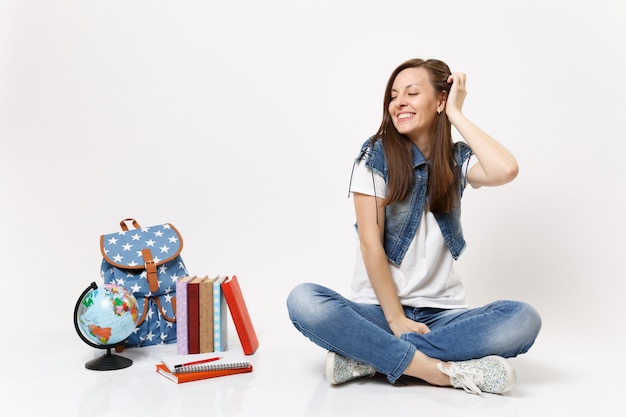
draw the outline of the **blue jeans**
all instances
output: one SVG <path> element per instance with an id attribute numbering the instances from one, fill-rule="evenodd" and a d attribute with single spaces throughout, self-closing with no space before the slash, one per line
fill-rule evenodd
<path id="1" fill-rule="evenodd" d="M 526 303 L 515 301 L 496 301 L 482 307 L 470 309 L 404 308 L 406 316 L 413 320 L 426 324 L 430 330 L 428 334 L 405 333 L 398 338 L 392 332 L 379 305 L 354 303 L 334 291 L 316 284 L 304 283 L 294 288 L 288 296 L 287 305 L 289 316 L 296 328 L 304 335 L 322 348 L 373 366 L 378 372 L 386 375 L 389 382 L 394 383 L 404 372 L 417 350 L 430 357 L 445 361 L 462 361 L 492 355 L 511 357 L 527 352 L 534 342 L 541 328 L 541 318 L 535 309 Z"/>

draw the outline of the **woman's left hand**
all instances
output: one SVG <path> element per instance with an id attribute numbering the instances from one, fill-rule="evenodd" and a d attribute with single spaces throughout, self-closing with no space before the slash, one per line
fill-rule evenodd
<path id="1" fill-rule="evenodd" d="M 426 334 L 430 332 L 430 330 L 426 324 L 419 322 L 414 321 L 404 316 L 397 318 L 399 319 L 395 321 L 388 324 L 395 336 L 399 337 L 405 333 L 409 333 Z"/>
<path id="2" fill-rule="evenodd" d="M 446 113 L 449 118 L 456 113 L 461 113 L 462 107 L 467 93 L 465 85 L 466 81 L 466 73 L 452 73 L 448 78 L 448 83 L 452 83 L 446 103 Z"/>

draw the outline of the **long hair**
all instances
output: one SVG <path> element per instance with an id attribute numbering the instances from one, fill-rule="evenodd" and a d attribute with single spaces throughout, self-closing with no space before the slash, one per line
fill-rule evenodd
<path id="1" fill-rule="evenodd" d="M 389 110 L 392 86 L 398 74 L 405 69 L 422 67 L 428 71 L 436 95 L 444 91 L 448 94 L 451 86 L 447 81 L 451 73 L 447 64 L 439 60 L 433 59 L 426 60 L 418 59 L 411 59 L 398 66 L 392 73 L 387 83 L 385 91 L 382 122 L 377 132 L 371 139 L 382 138 L 389 171 L 388 190 L 384 203 L 387 205 L 404 200 L 411 192 L 415 184 L 413 172 L 413 144 L 406 136 L 399 133 L 393 123 Z M 430 159 L 430 171 L 428 179 L 428 191 L 430 208 L 431 212 L 448 212 L 454 207 L 458 199 L 458 177 L 456 173 L 450 122 L 445 111 L 437 116 L 433 147 Z"/>

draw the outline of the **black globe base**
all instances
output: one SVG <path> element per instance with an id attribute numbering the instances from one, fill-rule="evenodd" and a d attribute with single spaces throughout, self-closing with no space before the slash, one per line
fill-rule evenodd
<path id="1" fill-rule="evenodd" d="M 107 348 L 107 353 L 101 357 L 90 360 L 85 363 L 85 368 L 92 370 L 106 371 L 107 370 L 116 370 L 126 368 L 132 365 L 132 360 L 115 354 L 111 354 L 111 348 Z"/>

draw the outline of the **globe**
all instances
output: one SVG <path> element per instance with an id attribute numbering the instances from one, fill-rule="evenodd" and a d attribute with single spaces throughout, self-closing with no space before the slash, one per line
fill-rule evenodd
<path id="1" fill-rule="evenodd" d="M 132 365 L 132 360 L 111 354 L 111 349 L 120 344 L 131 335 L 135 328 L 138 318 L 137 301 L 133 294 L 122 286 L 106 284 L 100 288 L 94 282 L 82 293 L 76 304 L 74 314 L 74 325 L 79 336 L 84 342 L 93 347 L 107 350 L 107 356 L 89 361 L 85 365 L 88 369 L 103 370 L 119 369 Z"/>

